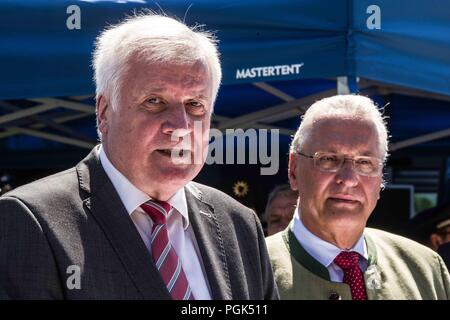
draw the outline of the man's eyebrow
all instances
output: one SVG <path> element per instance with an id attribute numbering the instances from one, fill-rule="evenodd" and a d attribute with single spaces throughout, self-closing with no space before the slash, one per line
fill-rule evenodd
<path id="1" fill-rule="evenodd" d="M 371 151 L 365 151 L 359 154 L 362 156 L 369 156 L 373 157 L 374 155 L 375 154 Z"/>
<path id="2" fill-rule="evenodd" d="M 374 157 L 375 155 L 375 153 L 369 150 L 364 150 L 366 151 L 360 152 L 359 151 L 357 155 L 362 156 L 367 156 Z M 326 152 L 338 154 L 342 154 L 342 152 L 337 150 L 338 149 L 332 148 L 325 148 L 322 150 L 319 151 L 322 152 Z"/>
<path id="3" fill-rule="evenodd" d="M 153 87 L 148 90 L 148 94 L 156 93 L 158 94 L 162 94 L 168 91 L 168 89 L 163 87 Z M 207 100 L 211 98 L 201 93 L 198 94 L 194 94 L 191 99 Z"/>
<path id="4" fill-rule="evenodd" d="M 210 97 L 203 95 L 205 94 L 197 94 L 199 95 L 194 95 L 193 98 L 203 100 L 208 100 L 209 98 Z"/>

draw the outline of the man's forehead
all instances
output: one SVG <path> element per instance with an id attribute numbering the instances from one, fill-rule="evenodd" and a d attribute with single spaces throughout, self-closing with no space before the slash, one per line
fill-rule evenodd
<path id="1" fill-rule="evenodd" d="M 311 145 L 312 152 L 328 152 L 333 153 L 350 155 L 367 156 L 379 156 L 378 145 L 375 141 L 372 143 L 366 141 L 359 143 L 352 143 L 350 144 L 344 141 L 343 142 L 337 141 L 328 141 L 326 144 L 325 141 L 320 141 L 323 143 L 318 143 Z"/>
<path id="2" fill-rule="evenodd" d="M 370 127 L 375 129 L 375 123 L 371 120 L 363 118 L 356 116 L 325 116 L 322 118 L 318 118 L 313 121 L 313 130 L 319 130 L 326 129 L 330 130 L 330 128 L 336 130 L 345 129 L 350 132 L 354 131 L 362 127 L 366 128 Z"/>
<path id="3" fill-rule="evenodd" d="M 132 57 L 128 59 L 126 65 L 126 69 L 136 71 L 143 71 L 146 73 L 150 71 L 155 75 L 160 75 L 165 74 L 170 75 L 177 74 L 177 75 L 181 74 L 194 75 L 197 77 L 202 77 L 210 75 L 209 69 L 207 63 L 202 60 L 188 61 L 184 62 L 174 61 L 150 61 L 146 59 L 134 58 Z"/>
<path id="4" fill-rule="evenodd" d="M 140 61 L 128 65 L 126 74 L 124 76 L 124 84 L 134 84 L 135 89 L 139 89 L 148 93 L 149 90 L 153 92 L 171 92 L 174 87 L 183 88 L 189 91 L 190 95 L 205 99 L 210 98 L 210 90 L 211 82 L 209 73 L 207 68 L 197 65 L 170 64 L 152 63 L 148 63 Z"/>
<path id="5" fill-rule="evenodd" d="M 311 134 L 307 139 L 305 145 L 308 145 L 314 149 L 313 151 L 322 151 L 340 153 L 348 152 L 363 155 L 370 155 L 378 152 L 378 133 L 374 124 L 370 122 L 353 119 L 326 119 L 314 123 Z"/>

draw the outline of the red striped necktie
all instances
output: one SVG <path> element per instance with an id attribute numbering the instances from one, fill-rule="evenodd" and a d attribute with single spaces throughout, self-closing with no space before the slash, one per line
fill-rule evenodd
<path id="1" fill-rule="evenodd" d="M 151 243 L 152 257 L 169 292 L 174 300 L 192 300 L 194 297 L 185 274 L 180 260 L 169 240 L 166 223 L 166 219 L 171 208 L 170 204 L 166 202 L 150 200 L 140 206 L 150 217 L 154 223 L 151 238 Z"/>
<path id="2" fill-rule="evenodd" d="M 365 289 L 364 278 L 360 268 L 359 267 L 359 254 L 356 252 L 343 251 L 337 255 L 334 261 L 344 272 L 343 282 L 349 285 L 351 290 L 351 295 L 353 300 L 367 300 L 366 290 Z"/>

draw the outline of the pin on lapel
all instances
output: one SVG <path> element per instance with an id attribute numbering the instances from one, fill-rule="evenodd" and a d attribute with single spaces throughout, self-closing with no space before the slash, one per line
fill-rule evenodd
<path id="1" fill-rule="evenodd" d="M 209 218 L 213 217 L 212 216 L 209 212 L 207 212 L 200 210 L 200 213 L 208 217 Z"/>
<path id="2" fill-rule="evenodd" d="M 367 281 L 366 282 L 366 287 L 367 289 L 374 290 L 381 289 L 381 274 L 379 269 L 376 265 L 373 265 L 369 266 L 365 273 Z"/>

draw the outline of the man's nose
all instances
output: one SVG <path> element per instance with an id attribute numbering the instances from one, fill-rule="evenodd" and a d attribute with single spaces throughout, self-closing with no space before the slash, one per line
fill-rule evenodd
<path id="1" fill-rule="evenodd" d="M 191 133 L 191 128 L 190 120 L 186 112 L 185 108 L 180 106 L 172 109 L 171 112 L 168 113 L 166 122 L 163 125 L 163 133 L 171 135 L 177 137 L 182 137 L 187 135 Z"/>
<path id="2" fill-rule="evenodd" d="M 358 183 L 358 178 L 357 174 L 354 169 L 352 160 L 348 159 L 346 159 L 342 165 L 342 167 L 337 171 L 336 176 L 336 180 L 338 184 L 343 183 L 347 186 L 349 187 L 353 187 L 357 185 Z"/>

